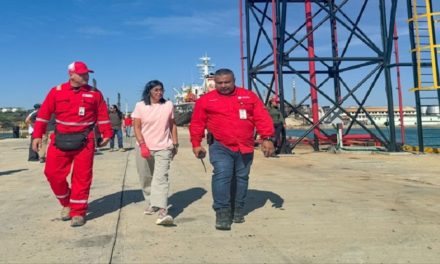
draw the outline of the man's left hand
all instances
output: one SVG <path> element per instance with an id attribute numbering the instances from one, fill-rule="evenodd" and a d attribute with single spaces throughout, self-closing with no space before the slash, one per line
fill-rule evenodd
<path id="1" fill-rule="evenodd" d="M 261 149 L 265 157 L 271 157 L 273 154 L 275 150 L 274 146 L 272 141 L 268 140 L 263 140 L 263 141 L 261 145 Z"/>
<path id="2" fill-rule="evenodd" d="M 102 142 L 99 144 L 99 147 L 103 147 L 107 145 L 110 140 L 110 138 L 103 138 Z"/>
<path id="3" fill-rule="evenodd" d="M 41 149 L 42 145 L 42 139 L 40 138 L 34 138 L 32 142 L 32 147 L 33 151 L 37 152 Z"/>
<path id="4" fill-rule="evenodd" d="M 175 156 L 176 154 L 177 156 L 178 150 L 178 144 L 174 144 L 172 151 L 172 160 Z"/>

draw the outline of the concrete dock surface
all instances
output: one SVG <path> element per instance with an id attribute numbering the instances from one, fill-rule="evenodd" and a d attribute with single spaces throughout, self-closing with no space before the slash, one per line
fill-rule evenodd
<path id="1" fill-rule="evenodd" d="M 218 231 L 214 229 L 215 216 L 211 206 L 211 165 L 206 158 L 207 174 L 199 160 L 195 159 L 192 153 L 187 128 L 179 128 L 180 150 L 172 163 L 170 172 L 171 188 L 169 202 L 174 205 L 169 212 L 176 219 L 173 227 L 155 225 L 156 216 L 143 215 L 145 205 L 139 186 L 135 163 L 134 138 L 124 140 L 128 152 L 109 152 L 108 148 L 95 156 L 94 177 L 90 198 L 86 225 L 78 228 L 70 228 L 70 222 L 61 222 L 59 214 L 61 208 L 51 191 L 43 173 L 44 164 L 27 161 L 29 139 L 5 139 L 0 141 L 0 263 L 440 263 L 440 155 L 388 155 L 357 153 L 334 154 L 314 151 L 308 147 L 297 148 L 293 156 L 265 159 L 257 149 L 251 172 L 245 223 L 232 225 L 232 231 Z"/>

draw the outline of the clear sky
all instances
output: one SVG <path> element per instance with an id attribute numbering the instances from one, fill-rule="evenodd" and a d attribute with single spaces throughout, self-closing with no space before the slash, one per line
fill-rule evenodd
<path id="1" fill-rule="evenodd" d="M 90 77 L 97 79 L 98 87 L 112 103 L 116 103 L 117 93 L 121 92 L 121 101 L 124 111 L 126 102 L 130 110 L 139 99 L 145 83 L 153 79 L 159 79 L 165 84 L 166 98 L 174 98 L 173 89 L 185 84 L 200 82 L 198 70 L 195 65 L 199 62 L 199 58 L 206 54 L 211 57 L 216 69 L 223 67 L 231 68 L 237 74 L 237 83 L 241 85 L 240 72 L 238 0 L 0 0 L 0 55 L 1 89 L 0 107 L 17 106 L 30 109 L 34 103 L 42 101 L 50 88 L 67 80 L 67 65 L 77 59 L 85 62 L 96 72 Z M 400 41 L 402 61 L 409 62 L 409 52 L 405 2 L 400 0 L 398 20 L 402 36 Z M 405 74 L 404 92 L 405 104 L 414 105 L 413 94 L 407 91 L 412 86 L 411 71 Z M 369 104 L 385 105 L 384 92 Z M 286 88 L 286 96 L 289 101 L 293 93 Z M 379 36 L 375 27 L 371 33 Z"/>
<path id="2" fill-rule="evenodd" d="M 166 91 L 165 97 L 173 98 L 173 87 L 180 87 L 183 83 L 200 82 L 198 70 L 196 66 L 201 56 L 208 54 L 216 66 L 229 67 L 237 72 L 240 66 L 238 5 L 236 1 L 204 0 L 37 0 L 0 0 L 0 53 L 1 91 L 0 106 L 16 106 L 31 108 L 34 103 L 42 101 L 50 88 L 67 80 L 67 65 L 75 60 L 83 60 L 95 73 L 90 76 L 97 79 L 98 87 L 112 103 L 116 103 L 117 93 L 121 92 L 121 102 L 124 108 L 127 101 L 131 109 L 140 97 L 144 84 L 153 79 L 159 79 L 164 83 Z"/>

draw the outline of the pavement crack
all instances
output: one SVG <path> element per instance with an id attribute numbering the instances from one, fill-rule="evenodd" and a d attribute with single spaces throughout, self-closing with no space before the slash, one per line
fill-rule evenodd
<path id="1" fill-rule="evenodd" d="M 126 182 L 127 170 L 130 152 L 132 151 L 128 151 L 126 158 L 123 176 L 121 190 L 121 194 L 119 202 L 119 207 L 117 220 L 114 234 L 114 238 L 112 244 L 109 262 L 109 264 L 111 264 L 113 260 L 114 251 L 115 249 L 119 231 L 119 227 L 121 216 L 122 209 L 122 205 L 124 200 L 125 182 Z M 132 143 L 133 141 L 131 137 L 130 138 L 130 150 L 132 149 Z"/>

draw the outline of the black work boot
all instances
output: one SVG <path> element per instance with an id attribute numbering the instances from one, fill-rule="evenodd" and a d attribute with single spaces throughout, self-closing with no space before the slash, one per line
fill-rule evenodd
<path id="1" fill-rule="evenodd" d="M 239 207 L 234 209 L 233 220 L 234 223 L 243 223 L 245 222 L 244 213 L 244 209 Z"/>
<path id="2" fill-rule="evenodd" d="M 218 230 L 230 230 L 231 228 L 231 212 L 230 208 L 221 208 L 217 210 L 216 211 L 216 221 L 215 228 Z"/>

